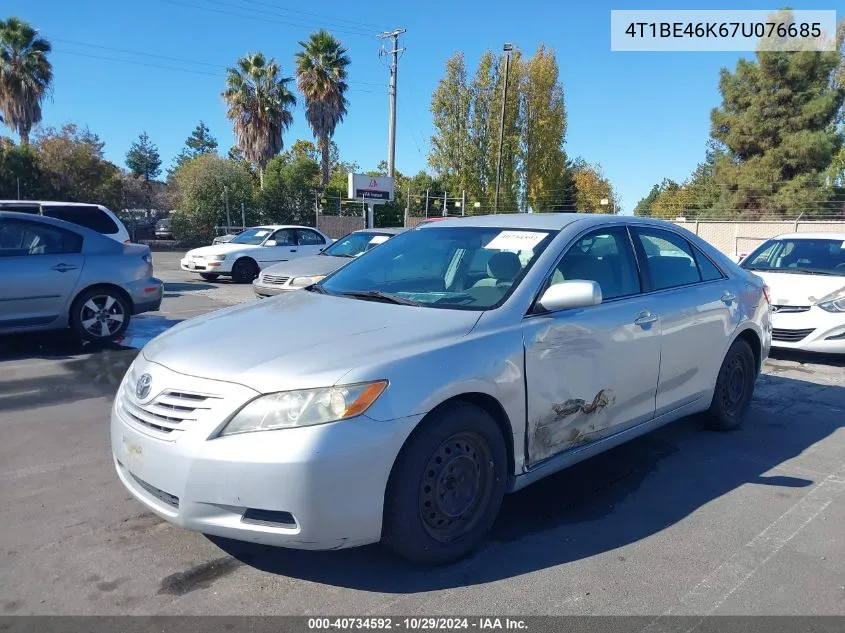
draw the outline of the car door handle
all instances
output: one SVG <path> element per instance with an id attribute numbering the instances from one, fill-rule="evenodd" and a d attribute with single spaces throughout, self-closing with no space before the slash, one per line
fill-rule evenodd
<path id="1" fill-rule="evenodd" d="M 297 252 L 297 249 L 290 249 L 290 252 Z"/>
<path id="2" fill-rule="evenodd" d="M 79 267 L 60 263 L 53 267 L 52 269 L 62 273 L 77 269 Z"/>
<path id="3" fill-rule="evenodd" d="M 658 320 L 658 316 L 654 314 L 649 311 L 643 311 L 637 317 L 634 322 L 637 325 L 641 326 L 656 322 Z"/>
<path id="4" fill-rule="evenodd" d="M 722 296 L 720 300 L 726 303 L 730 303 L 734 301 L 736 299 L 736 295 L 730 291 L 726 291 Z"/>

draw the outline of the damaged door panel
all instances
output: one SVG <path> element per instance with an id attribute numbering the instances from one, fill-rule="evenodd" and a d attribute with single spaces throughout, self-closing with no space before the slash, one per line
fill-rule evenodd
<path id="1" fill-rule="evenodd" d="M 639 313 L 646 309 L 646 297 L 637 296 L 580 310 L 574 310 L 526 319 L 523 330 L 526 353 L 526 373 L 528 389 L 527 465 L 531 467 L 559 453 L 602 438 L 649 419 L 653 416 L 660 359 L 659 322 L 640 327 L 634 323 Z"/>

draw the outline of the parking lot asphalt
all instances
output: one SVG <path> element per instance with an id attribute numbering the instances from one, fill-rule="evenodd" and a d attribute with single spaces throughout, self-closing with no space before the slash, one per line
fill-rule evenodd
<path id="1" fill-rule="evenodd" d="M 0 338 L 0 520 L 0 611 L 4 614 L 218 614 L 381 615 L 526 614 L 706 615 L 710 614 L 845 615 L 845 362 L 830 357 L 779 356 L 768 361 L 745 426 L 733 433 L 709 433 L 687 418 L 509 496 L 487 544 L 469 560 L 428 571 L 407 566 L 375 546 L 336 552 L 298 552 L 213 539 L 166 524 L 133 500 L 116 478 L 109 449 L 108 417 L 115 387 L 137 350 L 126 344 L 88 350 L 60 335 Z M 156 274 L 167 282 L 162 312 L 138 318 L 127 341 L 137 343 L 167 324 L 252 298 L 252 289 L 225 281 L 210 283 L 178 270 L 178 253 L 155 253 Z"/>

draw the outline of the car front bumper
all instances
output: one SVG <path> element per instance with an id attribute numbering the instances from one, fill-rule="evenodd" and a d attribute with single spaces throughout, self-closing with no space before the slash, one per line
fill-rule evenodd
<path id="1" fill-rule="evenodd" d="M 237 540 L 301 549 L 337 549 L 380 541 L 385 488 L 396 456 L 421 415 L 380 423 L 364 416 L 340 422 L 310 427 L 251 433 L 210 439 L 229 415 L 258 394 L 243 387 L 192 378 L 164 385 L 179 390 L 209 393 L 229 392 L 203 420 L 191 421 L 184 431 L 172 431 L 166 436 L 139 423 L 132 416 L 139 402 L 134 397 L 134 376 L 122 384 L 111 413 L 111 440 L 113 457 L 119 478 L 136 499 L 165 520 L 188 529 Z M 153 383 L 180 375 L 154 367 Z"/>
<path id="2" fill-rule="evenodd" d="M 290 285 L 278 285 L 258 284 L 257 282 L 253 282 L 253 288 L 255 295 L 259 298 L 264 298 L 283 294 L 302 289 L 289 286 Z"/>
<path id="3" fill-rule="evenodd" d="M 215 261 L 200 259 L 194 259 L 185 257 L 180 260 L 180 268 L 185 271 L 195 273 L 222 274 L 231 274 L 231 262 L 227 260 Z"/>
<path id="4" fill-rule="evenodd" d="M 823 353 L 845 354 L 845 313 L 833 313 L 825 311 L 816 306 L 812 306 L 809 310 L 804 312 L 776 313 L 772 314 L 772 323 L 773 327 L 772 346 L 781 349 L 791 349 L 810 352 Z"/>

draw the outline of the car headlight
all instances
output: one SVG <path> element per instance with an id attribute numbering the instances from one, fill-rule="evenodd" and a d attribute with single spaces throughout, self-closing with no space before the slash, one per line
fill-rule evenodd
<path id="1" fill-rule="evenodd" d="M 207 255 L 206 254 L 205 259 L 211 261 L 222 261 L 226 259 L 226 255 L 224 254 L 220 254 L 218 255 Z"/>
<path id="2" fill-rule="evenodd" d="M 828 301 L 818 304 L 818 307 L 829 312 L 838 313 L 845 312 L 845 297 L 834 300 Z"/>
<path id="3" fill-rule="evenodd" d="M 343 420 L 362 414 L 378 399 L 389 383 L 385 380 L 343 386 L 282 392 L 265 395 L 251 401 L 235 414 L 218 434 L 224 436 L 257 431 L 272 430 L 318 425 Z"/>
<path id="4" fill-rule="evenodd" d="M 317 275 L 313 276 L 309 276 L 295 277 L 290 281 L 290 286 L 298 288 L 306 287 L 314 284 L 323 279 L 326 275 Z"/>

